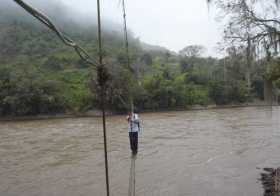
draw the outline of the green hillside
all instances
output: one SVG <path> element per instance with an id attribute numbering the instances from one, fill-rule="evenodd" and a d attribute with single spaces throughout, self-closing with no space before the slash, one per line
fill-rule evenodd
<path id="1" fill-rule="evenodd" d="M 16 114 L 16 115 L 72 111 L 82 111 L 93 107 L 95 103 L 95 96 L 91 94 L 88 87 L 89 81 L 92 71 L 91 67 L 83 63 L 75 52 L 70 48 L 66 46 L 49 30 L 27 14 L 15 7 L 9 6 L 1 8 L 0 15 L 0 51 L 1 87 L 0 102 L 1 106 L 0 111 L 3 115 L 10 114 Z M 96 45 L 96 25 L 92 24 L 85 25 L 59 17 L 57 24 L 64 32 L 76 41 L 95 57 L 97 52 Z M 118 31 L 105 28 L 103 37 L 104 41 L 104 51 L 106 51 L 106 57 L 110 63 L 121 58 L 123 54 L 123 36 L 120 30 Z M 141 49 L 138 41 L 131 38 L 133 52 Z M 64 15 L 62 9 L 55 7 L 54 9 L 59 9 L 60 14 Z M 50 7 L 47 8 L 52 13 Z"/>

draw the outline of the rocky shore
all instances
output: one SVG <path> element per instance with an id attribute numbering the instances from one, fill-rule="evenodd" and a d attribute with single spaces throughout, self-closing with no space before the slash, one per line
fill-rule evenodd
<path id="1" fill-rule="evenodd" d="M 273 168 L 264 168 L 263 173 L 262 171 L 260 180 L 262 183 L 264 190 L 264 196 L 280 196 L 280 168 L 275 169 Z"/>

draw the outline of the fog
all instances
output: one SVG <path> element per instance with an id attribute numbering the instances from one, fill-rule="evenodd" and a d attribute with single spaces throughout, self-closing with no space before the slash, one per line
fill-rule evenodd
<path id="1" fill-rule="evenodd" d="M 69 30 L 70 31 L 75 30 L 75 27 L 82 31 L 85 27 L 87 31 L 88 30 L 92 29 L 93 33 L 91 34 L 96 34 L 96 12 L 96 8 L 93 13 L 88 12 L 88 13 L 82 11 L 82 9 L 78 8 L 73 5 L 69 5 L 65 2 L 61 0 L 47 0 L 49 1 L 41 0 L 23 0 L 37 10 L 44 14 L 62 31 L 67 34 Z M 44 27 L 40 22 L 28 13 L 18 5 L 12 0 L 4 0 L 0 7 L 0 23 L 10 22 L 12 20 L 20 22 L 22 21 L 29 22 L 39 25 L 40 27 Z M 112 20 L 108 17 L 103 17 L 102 22 L 103 30 L 107 33 L 116 33 L 123 36 L 123 28 L 121 23 Z"/>
<path id="2" fill-rule="evenodd" d="M 133 0 L 127 0 L 127 12 L 128 28 L 142 41 L 151 44 L 162 46 L 176 52 L 188 45 L 196 44 L 203 45 L 208 49 L 205 55 L 220 56 L 216 48 L 217 42 L 221 41 L 221 34 L 222 30 L 221 25 L 214 21 L 216 13 L 213 7 L 209 9 L 206 0 L 175 0 L 171 1 L 167 0 L 143 0 L 139 1 Z M 24 0 L 50 16 L 54 22 L 59 21 L 61 17 L 67 20 L 83 24 L 92 23 L 96 21 L 96 0 L 46 0 Z M 112 28 L 122 30 L 122 13 L 120 0 L 101 0 L 101 4 L 102 18 L 106 27 L 110 26 Z M 15 7 L 14 2 L 10 0 L 4 0 L 5 2 L 2 7 L 7 5 Z M 20 9 L 17 5 L 18 12 L 21 13 Z"/>
<path id="3" fill-rule="evenodd" d="M 163 46 L 171 50 L 178 51 L 187 45 L 196 44 L 204 45 L 208 50 L 208 55 L 219 56 L 218 52 L 215 49 L 217 42 L 221 41 L 221 36 L 222 30 L 221 24 L 216 23 L 215 20 L 216 12 L 213 6 L 209 10 L 206 0 L 140 0 L 127 0 L 128 27 L 143 41 L 152 44 Z M 103 16 L 113 21 L 120 23 L 121 21 L 121 13 L 120 0 L 101 0 Z M 76 7 L 80 12 L 87 13 L 93 13 L 96 7 L 96 2 L 93 0 L 63 0 L 70 6 Z"/>

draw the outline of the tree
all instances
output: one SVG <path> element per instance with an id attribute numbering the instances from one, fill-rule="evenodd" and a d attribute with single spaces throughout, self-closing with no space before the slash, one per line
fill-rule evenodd
<path id="1" fill-rule="evenodd" d="M 225 40 L 228 45 L 239 46 L 245 46 L 244 56 L 246 56 L 246 77 L 248 89 L 251 89 L 252 67 L 259 60 L 266 59 L 266 69 L 270 69 L 271 61 L 276 58 L 279 53 L 280 43 L 280 25 L 279 0 L 257 0 L 253 1 L 249 0 L 213 0 L 224 13 L 227 20 L 227 24 L 225 28 L 224 35 Z M 264 76 L 265 87 L 264 91 L 267 96 L 265 96 L 266 100 L 271 104 L 272 96 L 272 80 L 267 80 Z"/>
<path id="2" fill-rule="evenodd" d="M 180 65 L 182 72 L 192 71 L 191 70 L 195 64 L 200 61 L 200 58 L 204 51 L 206 50 L 204 46 L 198 45 L 189 45 L 191 46 L 187 46 L 180 51 L 179 50 L 180 58 Z"/>
<path id="3" fill-rule="evenodd" d="M 191 46 L 186 46 L 186 47 L 179 51 L 179 53 L 181 56 L 192 57 L 198 57 L 202 55 L 205 51 L 206 50 L 204 46 L 198 45 L 189 45 Z"/>
<path id="4" fill-rule="evenodd" d="M 148 53 L 146 53 L 141 56 L 141 61 L 145 64 L 150 66 L 151 64 L 152 66 L 153 61 L 152 56 Z"/>

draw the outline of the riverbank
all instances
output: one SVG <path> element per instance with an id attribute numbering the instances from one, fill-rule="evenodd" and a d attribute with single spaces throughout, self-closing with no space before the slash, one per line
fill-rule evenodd
<path id="1" fill-rule="evenodd" d="M 19 121 L 40 120 L 58 119 L 77 118 L 91 118 L 89 117 L 97 118 L 102 116 L 102 112 L 99 110 L 92 110 L 82 113 L 71 113 L 53 114 L 49 114 L 43 115 L 45 114 L 26 116 L 6 116 L 0 117 L 0 121 Z M 234 104 L 226 105 L 213 105 L 203 106 L 199 105 L 189 106 L 185 108 L 172 108 L 168 109 L 150 110 L 141 111 L 140 113 L 150 113 L 160 112 L 181 111 L 193 111 L 202 110 L 223 109 L 237 108 L 248 107 L 267 107 L 272 105 L 265 104 L 265 102 L 257 102 L 259 103 L 253 102 L 255 103 Z M 113 111 L 107 111 L 106 114 L 108 116 L 121 115 L 125 113 L 111 112 Z M 274 104 L 274 105 L 271 106 L 278 106 L 280 105 Z"/>

